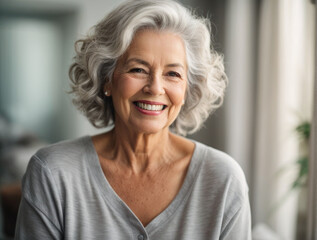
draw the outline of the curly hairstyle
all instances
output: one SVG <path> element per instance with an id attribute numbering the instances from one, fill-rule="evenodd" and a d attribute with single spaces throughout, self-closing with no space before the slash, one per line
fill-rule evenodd
<path id="1" fill-rule="evenodd" d="M 75 44 L 76 55 L 69 71 L 71 82 L 71 92 L 74 96 L 73 102 L 95 127 L 101 128 L 114 124 L 114 109 L 111 97 L 106 97 L 103 91 L 104 85 L 111 82 L 116 63 L 119 57 L 123 55 L 129 46 L 136 32 L 142 29 L 151 29 L 159 31 L 170 31 L 180 36 L 184 42 L 188 69 L 188 80 L 185 103 L 176 119 L 170 127 L 171 131 L 181 135 L 191 134 L 200 129 L 204 122 L 213 111 L 222 105 L 225 89 L 227 85 L 227 78 L 224 70 L 223 57 L 214 50 L 211 44 L 211 27 L 209 19 L 199 17 L 179 3 L 171 0 L 129 0 L 124 2 L 112 11 L 102 20 L 92 28 L 92 32 L 85 38 L 78 40 Z"/>

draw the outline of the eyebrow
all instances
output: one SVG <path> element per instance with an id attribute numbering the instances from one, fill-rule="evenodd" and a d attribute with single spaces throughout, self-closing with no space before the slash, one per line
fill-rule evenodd
<path id="1" fill-rule="evenodd" d="M 131 62 L 136 62 L 140 64 L 144 65 L 148 67 L 150 67 L 150 64 L 147 62 L 141 59 L 137 58 L 131 58 L 127 60 L 126 63 L 127 64 Z"/>
<path id="2" fill-rule="evenodd" d="M 168 67 L 180 67 L 184 69 L 184 66 L 182 64 L 178 63 L 172 63 L 165 66 Z"/>
<path id="3" fill-rule="evenodd" d="M 150 64 L 147 62 L 141 59 L 137 58 L 131 58 L 127 60 L 126 63 L 127 64 L 131 62 L 136 62 L 140 64 L 144 65 L 148 67 L 150 67 Z M 184 66 L 182 64 L 178 63 L 173 63 L 165 65 L 165 67 L 180 67 L 184 69 Z"/>

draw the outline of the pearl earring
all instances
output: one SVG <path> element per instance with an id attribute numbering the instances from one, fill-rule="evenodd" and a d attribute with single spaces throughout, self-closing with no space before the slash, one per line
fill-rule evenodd
<path id="1" fill-rule="evenodd" d="M 103 93 L 107 96 L 109 96 L 109 92 L 107 90 Z"/>

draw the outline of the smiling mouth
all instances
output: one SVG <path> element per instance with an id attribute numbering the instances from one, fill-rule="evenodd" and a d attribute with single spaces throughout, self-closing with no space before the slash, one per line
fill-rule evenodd
<path id="1" fill-rule="evenodd" d="M 134 104 L 138 107 L 145 110 L 152 111 L 160 111 L 164 110 L 167 106 L 168 105 L 154 104 L 147 104 L 149 103 L 137 102 L 138 101 L 132 103 Z"/>

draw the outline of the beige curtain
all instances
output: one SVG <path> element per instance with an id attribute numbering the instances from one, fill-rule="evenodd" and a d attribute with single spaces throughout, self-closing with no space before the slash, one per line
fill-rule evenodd
<path id="1" fill-rule="evenodd" d="M 298 192 L 288 193 L 297 171 L 294 163 L 299 154 L 298 139 L 294 130 L 297 124 L 304 120 L 311 118 L 314 63 L 315 10 L 313 4 L 308 0 L 266 0 L 261 3 L 260 9 L 258 74 L 256 117 L 255 148 L 253 175 L 253 223 L 267 223 L 282 239 L 293 240 L 296 235 L 296 222 L 298 206 Z"/>

